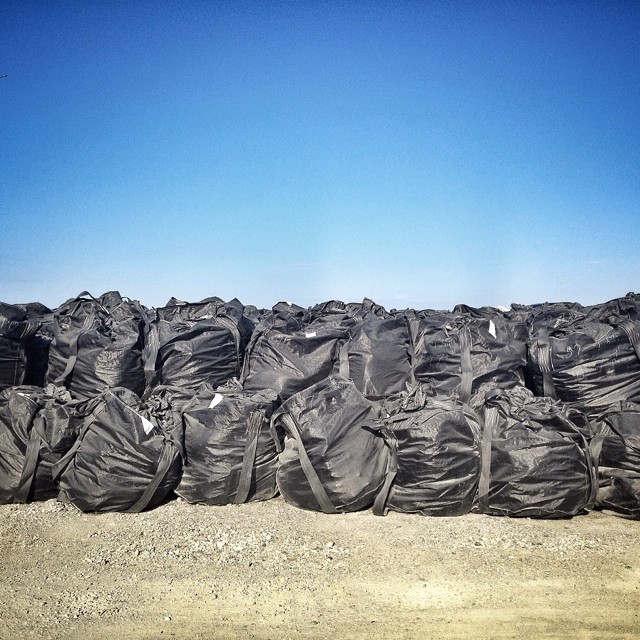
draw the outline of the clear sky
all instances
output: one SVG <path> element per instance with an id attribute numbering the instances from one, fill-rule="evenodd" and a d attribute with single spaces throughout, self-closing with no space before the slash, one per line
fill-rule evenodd
<path id="1" fill-rule="evenodd" d="M 366 296 L 389 308 L 450 308 L 459 302 L 474 306 L 551 301 L 601 302 L 640 289 L 640 3 L 633 1 L 393 1 L 1 0 L 0 11 L 0 89 L 0 300 L 11 303 L 38 301 L 53 307 L 87 289 L 95 295 L 114 289 L 149 306 L 161 306 L 172 296 L 191 301 L 214 295 L 266 308 L 284 299 L 306 306 L 330 299 L 359 302 Z"/>

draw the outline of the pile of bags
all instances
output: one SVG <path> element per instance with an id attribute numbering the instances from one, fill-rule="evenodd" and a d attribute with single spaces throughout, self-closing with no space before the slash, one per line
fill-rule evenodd
<path id="1" fill-rule="evenodd" d="M 633 294 L 591 308 L 572 303 L 513 305 L 510 310 L 459 305 L 452 310 L 387 310 L 367 299 L 360 303 L 330 301 L 307 308 L 282 302 L 267 310 L 210 297 L 194 304 L 172 298 L 164 308 L 150 309 L 113 291 L 96 298 L 85 292 L 52 311 L 40 304 L 0 306 L 0 504 L 57 498 L 86 511 L 142 511 L 176 495 L 192 503 L 219 505 L 269 499 L 279 494 L 295 506 L 331 514 L 372 508 L 379 516 L 391 511 L 450 517 L 472 512 L 510 516 L 566 518 L 602 507 L 627 517 L 640 518 L 640 297 Z"/>

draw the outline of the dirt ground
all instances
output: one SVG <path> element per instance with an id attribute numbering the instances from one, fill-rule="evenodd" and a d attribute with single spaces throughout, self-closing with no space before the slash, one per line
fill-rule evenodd
<path id="1" fill-rule="evenodd" d="M 108 638 L 257 639 L 423 639 L 640 638 L 640 523 L 597 512 L 567 520 L 531 520 L 472 515 L 454 518 L 430 518 L 392 513 L 382 518 L 367 512 L 334 516 L 300 510 L 278 498 L 267 502 L 225 507 L 194 506 L 178 499 L 143 514 L 82 514 L 73 507 L 56 502 L 0 506 L 0 639 L 51 638 L 91 640 Z"/>

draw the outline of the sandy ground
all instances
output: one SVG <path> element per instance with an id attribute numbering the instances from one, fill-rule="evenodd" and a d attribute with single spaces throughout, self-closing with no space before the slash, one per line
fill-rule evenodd
<path id="1" fill-rule="evenodd" d="M 640 638 L 640 523 L 597 512 L 567 520 L 531 520 L 472 515 L 454 518 L 429 518 L 392 513 L 382 518 L 367 512 L 334 516 L 298 510 L 279 498 L 267 502 L 225 507 L 192 506 L 179 499 L 142 514 L 85 514 L 53 500 L 37 504 L 0 506 L 0 638 L 139 639 L 173 638 L 336 639 L 348 638 L 423 639 Z"/>

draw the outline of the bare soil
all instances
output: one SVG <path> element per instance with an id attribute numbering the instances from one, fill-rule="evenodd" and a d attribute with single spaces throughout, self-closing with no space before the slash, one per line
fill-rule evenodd
<path id="1" fill-rule="evenodd" d="M 533 638 L 610 639 L 640 639 L 640 523 L 597 512 L 567 520 L 531 520 L 472 515 L 453 518 L 430 518 L 392 513 L 382 518 L 367 512 L 334 516 L 299 510 L 279 498 L 267 502 L 225 507 L 194 506 L 178 499 L 143 514 L 85 514 L 54 500 L 36 504 L 0 506 L 0 639 L 51 638 L 88 640 L 110 638 L 154 639 L 165 638 L 202 639 L 245 638 L 260 640 L 311 638 L 318 640 L 379 638 L 390 639 L 529 639 Z"/>

